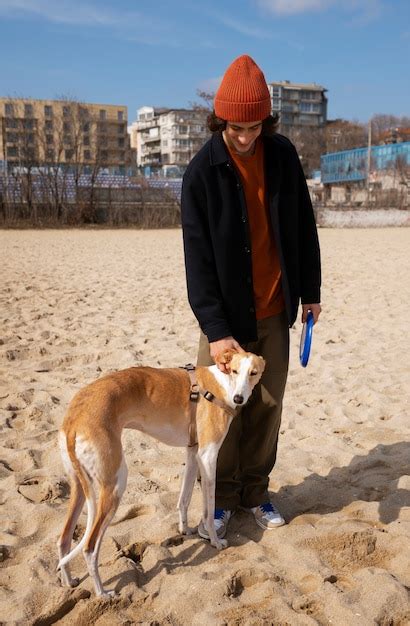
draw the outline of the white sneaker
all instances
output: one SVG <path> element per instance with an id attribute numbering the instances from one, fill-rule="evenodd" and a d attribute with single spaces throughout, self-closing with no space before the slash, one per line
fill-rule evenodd
<path id="1" fill-rule="evenodd" d="M 219 509 L 215 509 L 214 518 L 214 523 L 217 536 L 220 539 L 224 538 L 226 534 L 229 520 L 234 515 L 234 511 L 230 510 Z M 209 539 L 209 534 L 204 525 L 204 524 L 202 519 L 198 527 L 198 532 L 199 536 L 205 539 Z"/>
<path id="2" fill-rule="evenodd" d="M 265 530 L 269 530 L 274 529 L 283 525 L 286 523 L 284 519 L 279 511 L 270 501 L 261 505 L 254 507 L 250 509 L 254 515 L 255 520 L 258 525 Z"/>

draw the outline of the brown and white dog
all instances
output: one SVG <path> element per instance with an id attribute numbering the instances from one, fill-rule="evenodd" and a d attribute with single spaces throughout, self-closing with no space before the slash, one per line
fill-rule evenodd
<path id="1" fill-rule="evenodd" d="M 98 596 L 112 594 L 104 589 L 98 571 L 98 555 L 103 536 L 116 511 L 126 486 L 127 470 L 121 443 L 121 433 L 124 428 L 132 428 L 148 434 L 169 446 L 186 446 L 187 456 L 178 505 L 180 533 L 187 533 L 187 512 L 199 466 L 203 499 L 203 523 L 209 534 L 211 544 L 219 549 L 226 547 L 226 540 L 217 538 L 214 525 L 215 485 L 217 456 L 238 406 L 245 404 L 262 375 L 265 365 L 263 358 L 248 352 L 240 353 L 229 350 L 221 355 L 219 360 L 226 364 L 227 373 L 223 373 L 216 365 L 195 369 L 196 380 L 181 368 L 162 369 L 146 367 L 133 367 L 104 376 L 79 391 L 70 404 L 59 435 L 62 459 L 71 484 L 71 493 L 67 518 L 58 545 L 62 582 L 69 586 L 77 586 L 78 580 L 71 577 L 68 562 L 82 550 Z M 74 528 L 86 500 L 88 513 L 86 530 L 79 544 L 70 552 Z M 193 409 L 193 399 L 198 401 Z"/>

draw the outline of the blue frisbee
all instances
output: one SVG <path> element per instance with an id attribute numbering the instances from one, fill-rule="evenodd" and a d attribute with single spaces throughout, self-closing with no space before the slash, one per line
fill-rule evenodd
<path id="1" fill-rule="evenodd" d="M 303 326 L 301 337 L 299 354 L 300 358 L 300 362 L 303 367 L 307 366 L 309 359 L 312 341 L 313 329 L 314 323 L 314 319 L 313 314 L 309 310 L 306 321 Z"/>

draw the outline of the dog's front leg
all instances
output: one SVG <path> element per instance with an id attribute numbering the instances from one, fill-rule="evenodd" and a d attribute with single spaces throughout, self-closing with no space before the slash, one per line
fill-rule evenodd
<path id="1" fill-rule="evenodd" d="M 201 485 L 203 492 L 203 500 L 204 504 L 203 515 L 203 521 L 208 532 L 211 544 L 219 550 L 226 548 L 228 544 L 227 540 L 218 538 L 215 528 L 214 518 L 215 502 L 216 469 L 219 447 L 216 443 L 206 445 L 206 447 L 198 451 L 198 462 L 201 473 Z"/>
<path id="2" fill-rule="evenodd" d="M 182 482 L 180 495 L 177 507 L 179 512 L 179 532 L 182 534 L 190 534 L 195 531 L 188 528 L 187 519 L 187 513 L 189 504 L 191 500 L 194 485 L 197 474 L 197 464 L 196 457 L 198 445 L 186 447 L 186 460 L 185 469 Z"/>

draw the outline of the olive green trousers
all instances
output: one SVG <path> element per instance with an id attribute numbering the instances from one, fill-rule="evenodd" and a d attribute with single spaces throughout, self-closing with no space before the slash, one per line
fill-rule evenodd
<path id="1" fill-rule="evenodd" d="M 262 356 L 267 363 L 260 382 L 255 388 L 250 399 L 233 420 L 218 455 L 216 485 L 216 508 L 234 510 L 239 505 L 248 508 L 260 505 L 269 500 L 268 489 L 269 475 L 275 465 L 283 397 L 287 378 L 289 355 L 289 331 L 286 313 L 281 314 L 257 321 L 258 340 L 242 345 L 246 350 Z M 213 364 L 210 354 L 208 340 L 201 331 L 198 354 L 197 365 L 207 366 Z"/>

